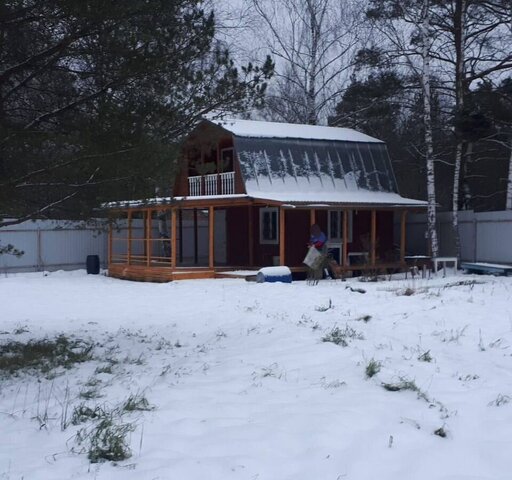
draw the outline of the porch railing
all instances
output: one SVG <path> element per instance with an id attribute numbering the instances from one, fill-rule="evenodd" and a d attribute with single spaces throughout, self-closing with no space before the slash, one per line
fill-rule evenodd
<path id="1" fill-rule="evenodd" d="M 202 187 L 202 176 L 192 176 L 194 177 L 189 177 L 189 195 L 192 196 L 199 196 L 201 195 Z"/>
<path id="2" fill-rule="evenodd" d="M 231 195 L 235 193 L 235 172 L 224 172 L 226 173 L 204 175 L 202 176 L 194 176 L 188 177 L 189 185 L 189 196 L 214 195 Z"/>

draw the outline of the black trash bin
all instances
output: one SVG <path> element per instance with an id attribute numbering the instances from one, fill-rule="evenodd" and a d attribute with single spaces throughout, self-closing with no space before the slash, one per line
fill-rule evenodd
<path id="1" fill-rule="evenodd" d="M 98 255 L 88 255 L 86 259 L 86 266 L 87 274 L 92 274 L 96 275 L 99 274 L 100 270 L 100 260 Z"/>

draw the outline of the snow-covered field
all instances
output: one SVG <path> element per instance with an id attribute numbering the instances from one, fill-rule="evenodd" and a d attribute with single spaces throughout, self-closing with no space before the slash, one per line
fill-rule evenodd
<path id="1" fill-rule="evenodd" d="M 184 281 L 167 284 L 132 283 L 79 272 L 16 275 L 0 278 L 0 343 L 33 341 L 65 335 L 68 339 L 94 343 L 91 359 L 71 367 L 36 373 L 18 371 L 17 377 L 0 371 L 0 479 L 55 479 L 300 480 L 323 479 L 498 480 L 512 479 L 512 278 L 462 276 L 421 280 L 396 280 L 373 283 L 324 281 L 313 287 L 301 282 L 290 284 L 256 284 L 234 279 Z M 74 424 L 71 420 L 79 407 L 107 413 L 115 428 L 125 426 L 132 457 L 120 462 L 89 463 L 87 447 L 101 419 L 91 415 Z M 130 396 L 141 401 L 141 409 L 120 408 Z M 365 371 L 373 359 L 373 376 L 368 378 Z"/>

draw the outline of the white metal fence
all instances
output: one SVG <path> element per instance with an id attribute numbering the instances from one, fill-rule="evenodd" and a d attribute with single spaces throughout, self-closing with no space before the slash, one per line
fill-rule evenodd
<path id="1" fill-rule="evenodd" d="M 483 262 L 512 263 L 512 211 L 479 212 L 467 211 L 460 211 L 459 216 L 459 228 L 461 243 L 461 257 L 462 261 Z M 427 240 L 425 235 L 427 222 L 424 214 L 408 215 L 407 232 L 407 252 L 417 254 L 427 254 Z M 444 256 L 451 256 L 455 254 L 455 245 L 451 223 L 451 212 L 438 213 L 438 228 L 440 248 L 440 254 Z"/>
<path id="2" fill-rule="evenodd" d="M 76 222 L 44 220 L 46 221 L 30 221 L 0 229 L 0 245 L 12 244 L 19 250 L 24 252 L 23 256 L 0 255 L 0 272 L 17 272 L 85 268 L 85 264 L 87 255 L 98 255 L 102 267 L 106 266 L 108 251 L 108 233 L 95 227 Z"/>
<path id="3" fill-rule="evenodd" d="M 0 229 L 0 245 L 12 244 L 25 253 L 20 258 L 9 255 L 0 255 L 0 273 L 85 268 L 86 255 L 99 255 L 101 266 L 106 267 L 108 247 L 108 234 L 95 227 L 78 223 L 46 220 L 48 221 L 32 221 Z M 512 264 L 512 211 L 483 212 L 461 211 L 460 216 L 461 256 L 463 261 L 472 261 L 506 263 Z M 407 232 L 407 252 L 411 254 L 427 254 L 426 223 L 426 214 L 408 215 Z M 453 255 L 455 250 L 451 225 L 451 212 L 438 213 L 438 227 L 441 255 Z M 184 238 L 183 247 L 184 258 L 192 257 L 192 228 L 185 222 L 183 234 Z M 220 249 L 216 254 L 217 258 L 223 258 L 225 247 L 225 231 L 219 231 L 216 235 L 215 247 Z M 199 225 L 199 257 L 207 256 L 207 244 L 203 241 L 205 225 Z M 220 218 L 216 222 L 220 227 L 225 221 Z"/>

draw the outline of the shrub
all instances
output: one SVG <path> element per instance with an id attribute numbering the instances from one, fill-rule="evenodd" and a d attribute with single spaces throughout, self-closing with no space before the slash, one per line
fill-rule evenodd
<path id="1" fill-rule="evenodd" d="M 365 373 L 367 378 L 371 378 L 377 374 L 381 369 L 381 362 L 376 361 L 372 358 L 368 363 L 365 369 Z"/>
<path id="2" fill-rule="evenodd" d="M 154 409 L 154 408 L 143 394 L 134 394 L 136 395 L 131 394 L 121 407 L 122 410 L 127 412 L 140 411 L 150 411 Z"/>
<path id="3" fill-rule="evenodd" d="M 115 423 L 114 417 L 110 415 L 101 419 L 99 422 L 92 430 L 82 429 L 77 434 L 76 440 L 79 445 L 86 444 L 85 450 L 91 463 L 96 463 L 106 461 L 121 461 L 131 457 L 131 453 L 127 439 L 128 434 L 134 430 L 134 425 L 127 423 Z"/>
<path id="4" fill-rule="evenodd" d="M 410 380 L 404 377 L 400 377 L 399 381 L 395 383 L 382 383 L 383 388 L 389 391 L 394 392 L 406 390 L 409 390 L 417 393 L 418 398 L 422 399 L 430 403 L 430 401 L 426 393 L 421 390 L 416 384 L 414 380 Z"/>
<path id="5" fill-rule="evenodd" d="M 74 408 L 71 419 L 71 424 L 75 425 L 79 425 L 88 421 L 92 420 L 96 420 L 103 417 L 107 416 L 107 413 L 104 408 L 100 406 L 96 406 L 92 408 L 88 406 L 83 403 L 81 403 Z"/>
<path id="6" fill-rule="evenodd" d="M 418 360 L 420 361 L 427 362 L 432 362 L 433 358 L 430 354 L 430 350 L 427 350 L 418 356 Z"/>
<path id="7" fill-rule="evenodd" d="M 488 405 L 490 406 L 494 406 L 499 407 L 509 403 L 512 399 L 511 397 L 507 395 L 499 394 L 496 399 L 489 403 Z"/>
<path id="8" fill-rule="evenodd" d="M 344 329 L 340 329 L 339 327 L 335 327 L 321 339 L 324 342 L 328 342 L 345 347 L 349 346 L 348 345 L 348 340 L 353 339 L 364 340 L 364 337 L 362 333 L 358 332 L 350 326 L 346 325 Z"/>
<path id="9" fill-rule="evenodd" d="M 14 375 L 21 371 L 33 370 L 47 373 L 53 369 L 60 367 L 71 368 L 74 364 L 89 361 L 92 357 L 93 344 L 80 340 L 71 340 L 63 334 L 53 339 L 32 340 L 25 342 L 11 341 L 0 345 L 0 373 L 10 375 Z"/>

